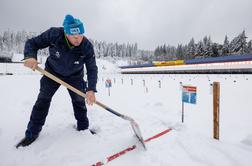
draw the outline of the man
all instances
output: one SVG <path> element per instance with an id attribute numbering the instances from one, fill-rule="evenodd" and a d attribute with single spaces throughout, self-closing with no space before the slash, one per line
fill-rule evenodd
<path id="1" fill-rule="evenodd" d="M 96 100 L 95 96 L 97 79 L 97 67 L 93 47 L 89 40 L 84 35 L 84 27 L 82 22 L 70 15 L 66 15 L 63 24 L 63 28 L 51 28 L 38 36 L 28 40 L 25 44 L 24 53 L 25 60 L 24 65 L 34 70 L 35 70 L 38 64 L 37 61 L 37 50 L 49 47 L 49 52 L 50 54 L 45 64 L 45 70 L 53 74 L 74 87 L 86 93 L 86 101 L 88 105 L 92 105 Z M 46 119 L 50 105 L 51 100 L 60 85 L 47 77 L 43 76 L 40 81 L 40 91 L 36 102 L 33 108 L 24 138 L 16 145 L 17 148 L 21 146 L 23 147 L 29 145 L 37 139 Z M 75 118 L 77 121 L 77 130 L 87 130 L 89 126 L 89 122 L 87 116 L 87 111 L 84 98 L 69 90 L 68 91 L 71 97 Z M 84 75 L 84 63 L 87 71 L 87 78 L 88 86 L 83 79 Z"/>

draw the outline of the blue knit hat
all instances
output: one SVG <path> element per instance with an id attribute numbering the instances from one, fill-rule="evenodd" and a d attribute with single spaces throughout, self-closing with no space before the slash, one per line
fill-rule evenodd
<path id="1" fill-rule="evenodd" d="M 83 23 L 78 19 L 75 18 L 71 15 L 66 15 L 63 23 L 64 31 L 67 35 L 75 35 L 84 34 L 85 30 L 84 29 Z"/>

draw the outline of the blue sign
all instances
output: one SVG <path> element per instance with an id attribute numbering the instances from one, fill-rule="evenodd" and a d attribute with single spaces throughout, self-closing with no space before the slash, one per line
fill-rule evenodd
<path id="1" fill-rule="evenodd" d="M 107 79 L 105 83 L 105 87 L 108 88 L 112 87 L 112 81 L 109 79 Z"/>
<path id="2" fill-rule="evenodd" d="M 182 94 L 182 101 L 186 103 L 195 104 L 196 104 L 197 90 L 197 88 L 192 86 L 183 86 L 182 89 L 183 87 Z"/>

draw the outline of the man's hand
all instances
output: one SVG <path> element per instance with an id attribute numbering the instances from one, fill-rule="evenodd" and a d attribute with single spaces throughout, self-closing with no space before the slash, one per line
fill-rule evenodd
<path id="1" fill-rule="evenodd" d="M 24 65 L 25 66 L 32 69 L 34 72 L 38 64 L 37 60 L 34 58 L 29 58 L 25 60 Z"/>
<path id="2" fill-rule="evenodd" d="M 95 93 L 92 91 L 87 91 L 86 96 L 86 101 L 88 105 L 93 105 L 94 104 L 96 100 Z"/>

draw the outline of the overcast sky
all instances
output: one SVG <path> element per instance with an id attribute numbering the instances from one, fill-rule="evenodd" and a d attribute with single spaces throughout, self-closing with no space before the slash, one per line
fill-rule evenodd
<path id="1" fill-rule="evenodd" d="M 80 19 L 85 23 L 86 35 L 90 38 L 102 41 L 125 43 L 129 42 L 133 43 L 137 41 L 139 48 L 153 50 L 157 45 L 168 44 L 176 46 L 180 43 L 185 44 L 193 37 L 197 41 L 201 39 L 206 35 L 210 35 L 214 42 L 222 43 L 226 34 L 229 36 L 229 40 L 236 36 L 244 30 L 245 30 L 248 38 L 252 40 L 252 0 L 0 0 L 0 32 L 8 29 L 13 30 L 23 30 L 39 32 L 47 29 L 53 26 L 62 26 L 63 19 L 66 14 L 71 14 Z"/>

